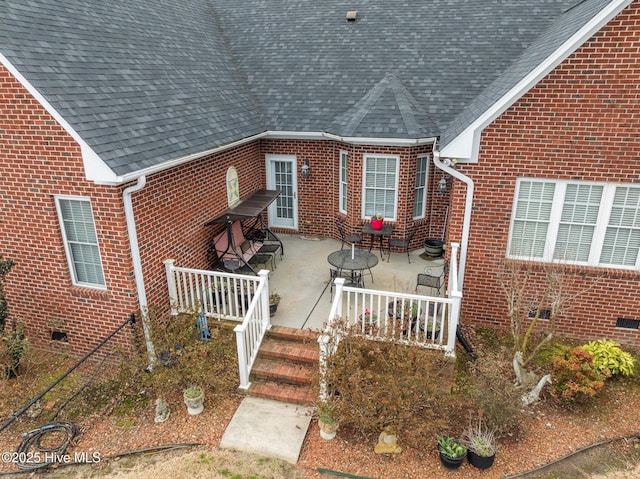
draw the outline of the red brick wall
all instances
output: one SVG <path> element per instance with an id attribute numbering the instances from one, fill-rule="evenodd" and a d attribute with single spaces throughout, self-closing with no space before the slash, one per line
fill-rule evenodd
<path id="1" fill-rule="evenodd" d="M 505 257 L 516 179 L 520 177 L 552 178 L 637 183 L 640 179 L 640 107 L 638 90 L 640 81 L 640 3 L 635 2 L 521 99 L 483 132 L 478 164 L 459 166 L 459 170 L 475 180 L 475 196 L 467 261 L 462 315 L 463 320 L 508 327 L 504 298 L 496 279 L 497 266 Z M 586 340 L 605 337 L 640 346 L 639 331 L 615 328 L 617 317 L 640 319 L 640 297 L 637 293 L 640 277 L 637 271 L 605 271 L 601 268 L 573 268 L 569 269 L 566 280 L 576 292 L 588 289 L 604 273 L 608 274 L 574 303 L 559 325 L 559 331 L 568 336 Z M 459 242 L 464 206 L 464 187 L 459 185 L 450 226 L 451 239 Z"/>
<path id="2" fill-rule="evenodd" d="M 208 269 L 207 250 L 213 237 L 225 227 L 221 225 L 203 226 L 207 221 L 212 220 L 227 209 L 226 173 L 229 167 L 234 166 L 238 173 L 241 198 L 247 196 L 256 190 L 264 187 L 264 163 L 257 141 L 147 177 L 147 186 L 132 196 L 141 253 L 148 305 L 165 308 L 168 304 L 166 278 L 163 261 L 169 258 L 176 260 L 176 266 L 203 269 Z"/>
<path id="3" fill-rule="evenodd" d="M 349 232 L 359 232 L 364 221 L 362 217 L 362 177 L 363 157 L 367 154 L 378 154 L 399 155 L 400 162 L 398 217 L 394 224 L 394 236 L 401 237 L 406 234 L 406 230 L 415 224 L 419 229 L 411 247 L 419 248 L 429 235 L 430 219 L 432 223 L 432 233 L 440 237 L 444 221 L 445 205 L 448 198 L 428 193 L 426 218 L 413 222 L 413 200 L 415 181 L 416 156 L 431 152 L 431 146 L 411 147 L 406 148 L 356 145 L 351 145 L 329 140 L 262 140 L 261 145 L 262 157 L 271 154 L 282 154 L 295 155 L 297 160 L 298 174 L 299 234 L 335 237 L 339 237 L 334 225 L 336 217 L 345 220 Z M 346 151 L 348 155 L 348 194 L 346 215 L 339 212 L 339 169 L 340 151 Z M 306 179 L 302 178 L 300 169 L 305 159 L 309 160 L 312 174 Z M 430 163 L 430 184 L 436 183 L 441 177 Z M 428 215 L 429 207 L 432 203 L 436 204 L 433 216 Z"/>
<path id="4" fill-rule="evenodd" d="M 3 184 L 0 199 L 0 228 L 2 235 L 0 250 L 4 258 L 16 261 L 8 277 L 6 288 L 10 317 L 26 324 L 26 333 L 30 340 L 76 352 L 84 351 L 96 344 L 137 309 L 131 272 L 131 263 L 125 247 L 128 243 L 119 188 L 97 186 L 85 179 L 80 147 L 5 69 L 0 65 L 0 180 Z M 102 291 L 72 286 L 55 206 L 54 195 L 75 195 L 90 198 L 95 219 L 108 290 Z M 69 345 L 49 341 L 53 329 L 68 333 Z"/>

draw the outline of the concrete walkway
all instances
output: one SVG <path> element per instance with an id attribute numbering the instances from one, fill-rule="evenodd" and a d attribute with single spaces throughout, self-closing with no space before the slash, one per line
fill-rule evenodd
<path id="1" fill-rule="evenodd" d="M 264 456 L 281 459 L 292 464 L 296 464 L 312 417 L 313 408 L 254 397 L 245 397 L 228 426 L 220 442 L 220 447 L 224 449 L 232 449 Z"/>

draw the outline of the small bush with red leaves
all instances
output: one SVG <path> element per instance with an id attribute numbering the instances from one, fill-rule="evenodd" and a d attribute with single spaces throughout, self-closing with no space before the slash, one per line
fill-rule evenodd
<path id="1" fill-rule="evenodd" d="M 603 389 L 606 375 L 596 369 L 593 364 L 593 356 L 585 351 L 580 347 L 575 347 L 564 351 L 554 358 L 552 364 L 553 395 L 562 402 L 571 403 L 584 401 L 595 396 Z"/>

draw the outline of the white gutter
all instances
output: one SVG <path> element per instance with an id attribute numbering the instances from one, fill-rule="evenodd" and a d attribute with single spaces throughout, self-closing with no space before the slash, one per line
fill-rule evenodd
<path id="1" fill-rule="evenodd" d="M 145 288 L 136 229 L 134 213 L 132 203 L 132 193 L 139 191 L 146 185 L 146 177 L 143 175 L 137 178 L 136 184 L 124 189 L 123 194 L 124 209 L 128 233 L 136 287 L 140 311 L 141 310 L 143 330 L 145 338 L 148 356 L 151 365 L 154 364 L 156 357 L 154 347 L 150 335 L 150 326 L 148 322 L 148 307 Z"/>
<path id="2" fill-rule="evenodd" d="M 109 175 L 105 175 L 103 170 L 96 169 L 90 170 L 85 161 L 85 170 L 87 174 L 87 179 L 92 180 L 97 184 L 108 185 L 116 185 L 135 180 L 142 175 L 151 175 L 174 167 L 260 139 L 322 140 L 332 140 L 357 145 L 388 146 L 394 146 L 405 147 L 435 144 L 436 137 L 412 139 L 372 138 L 346 137 L 324 132 L 265 131 L 261 133 L 200 152 L 173 159 L 146 169 L 136 171 L 125 175 L 109 177 Z M 90 171 L 95 171 L 96 175 L 91 175 Z"/>
<path id="3" fill-rule="evenodd" d="M 465 183 L 467 187 L 465 207 L 463 222 L 462 235 L 460 243 L 460 255 L 458 277 L 458 290 L 463 291 L 464 276 L 468 246 L 474 189 L 474 183 L 472 179 L 464 175 L 452 167 L 453 163 L 450 159 L 445 158 L 444 160 L 440 160 L 440 152 L 434 149 L 433 154 L 434 154 L 433 161 L 436 167 L 454 177 Z"/>

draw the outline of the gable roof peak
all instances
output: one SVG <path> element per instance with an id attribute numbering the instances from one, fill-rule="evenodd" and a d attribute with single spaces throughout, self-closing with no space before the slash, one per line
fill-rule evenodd
<path id="1" fill-rule="evenodd" d="M 378 130 L 385 130 L 374 132 L 379 136 L 413 138 L 417 138 L 431 135 L 435 131 L 439 131 L 436 122 L 431 119 L 424 109 L 403 83 L 398 76 L 388 71 L 383 77 L 346 111 L 335 119 L 329 127 L 329 131 L 346 137 L 371 136 L 372 132 L 369 123 L 378 125 Z M 387 116 L 386 128 L 380 128 L 381 122 Z"/>

